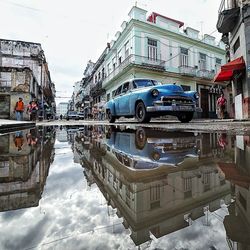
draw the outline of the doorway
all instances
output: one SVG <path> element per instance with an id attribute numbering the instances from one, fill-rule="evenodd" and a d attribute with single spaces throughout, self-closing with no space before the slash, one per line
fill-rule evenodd
<path id="1" fill-rule="evenodd" d="M 202 109 L 201 118 L 208 118 L 209 116 L 209 103 L 208 99 L 209 95 L 209 91 L 210 90 L 206 89 L 202 88 L 204 89 L 200 89 L 200 92 L 201 106 Z"/>

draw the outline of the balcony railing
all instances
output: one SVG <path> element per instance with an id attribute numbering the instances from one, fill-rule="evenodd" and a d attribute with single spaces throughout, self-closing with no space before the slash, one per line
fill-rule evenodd
<path id="1" fill-rule="evenodd" d="M 179 66 L 179 73 L 182 75 L 192 76 L 196 76 L 196 68 L 188 66 Z"/>
<path id="2" fill-rule="evenodd" d="M 95 96 L 100 94 L 106 91 L 102 88 L 103 80 L 102 78 L 99 82 L 98 80 L 98 83 L 92 87 L 90 91 L 90 95 L 93 96 L 93 95 Z"/>
<path id="3" fill-rule="evenodd" d="M 219 11 L 218 19 L 216 27 L 217 27 L 218 32 L 225 34 L 233 31 L 234 28 L 237 23 L 237 20 L 240 14 L 240 8 L 233 4 L 233 1 L 223 0 L 222 0 L 219 9 L 218 13 Z"/>
<path id="4" fill-rule="evenodd" d="M 165 61 L 161 60 L 149 59 L 151 58 L 135 55 L 131 55 L 125 59 L 122 63 L 111 72 L 108 75 L 104 80 L 103 83 L 104 87 L 106 83 L 123 71 L 127 66 L 131 65 L 142 66 L 140 67 L 150 68 L 151 70 L 164 71 L 165 69 Z"/>
<path id="5" fill-rule="evenodd" d="M 214 71 L 204 70 L 199 70 L 196 72 L 196 76 L 201 78 L 205 78 L 210 80 L 213 79 L 213 78 L 215 74 L 215 73 Z"/>

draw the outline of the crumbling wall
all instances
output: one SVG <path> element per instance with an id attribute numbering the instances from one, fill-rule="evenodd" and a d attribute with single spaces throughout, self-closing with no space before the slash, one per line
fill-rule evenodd
<path id="1" fill-rule="evenodd" d="M 32 70 L 37 82 L 40 83 L 41 81 L 41 69 L 40 65 L 41 61 L 44 56 L 43 51 L 40 44 L 38 43 L 32 43 L 20 41 L 4 40 L 0 40 L 0 53 L 2 53 L 2 66 L 7 67 L 17 67 L 21 68 L 26 67 L 30 68 Z"/>

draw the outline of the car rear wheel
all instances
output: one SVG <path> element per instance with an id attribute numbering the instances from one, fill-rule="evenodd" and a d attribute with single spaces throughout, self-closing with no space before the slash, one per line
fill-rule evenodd
<path id="1" fill-rule="evenodd" d="M 149 122 L 151 118 L 146 111 L 146 110 L 145 106 L 143 102 L 139 102 L 136 106 L 135 111 L 135 116 L 138 122 L 143 123 Z"/>
<path id="2" fill-rule="evenodd" d="M 187 123 L 192 120 L 193 116 L 194 113 L 192 112 L 184 112 L 182 113 L 177 116 L 178 120 L 182 122 L 183 123 Z"/>
<path id="3" fill-rule="evenodd" d="M 111 111 L 109 110 L 107 110 L 107 118 L 109 122 L 110 123 L 114 123 L 116 119 L 116 117 L 112 115 Z"/>

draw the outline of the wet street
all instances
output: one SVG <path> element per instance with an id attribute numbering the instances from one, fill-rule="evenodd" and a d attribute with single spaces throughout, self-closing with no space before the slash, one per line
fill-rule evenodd
<path id="1" fill-rule="evenodd" d="M 169 130 L 162 128 L 139 127 L 124 124 L 113 126 L 106 125 L 64 126 L 43 126 L 0 135 L 0 249 L 152 249 L 250 249 L 250 132 L 242 130 L 234 133 L 219 131 L 205 131 Z"/>

